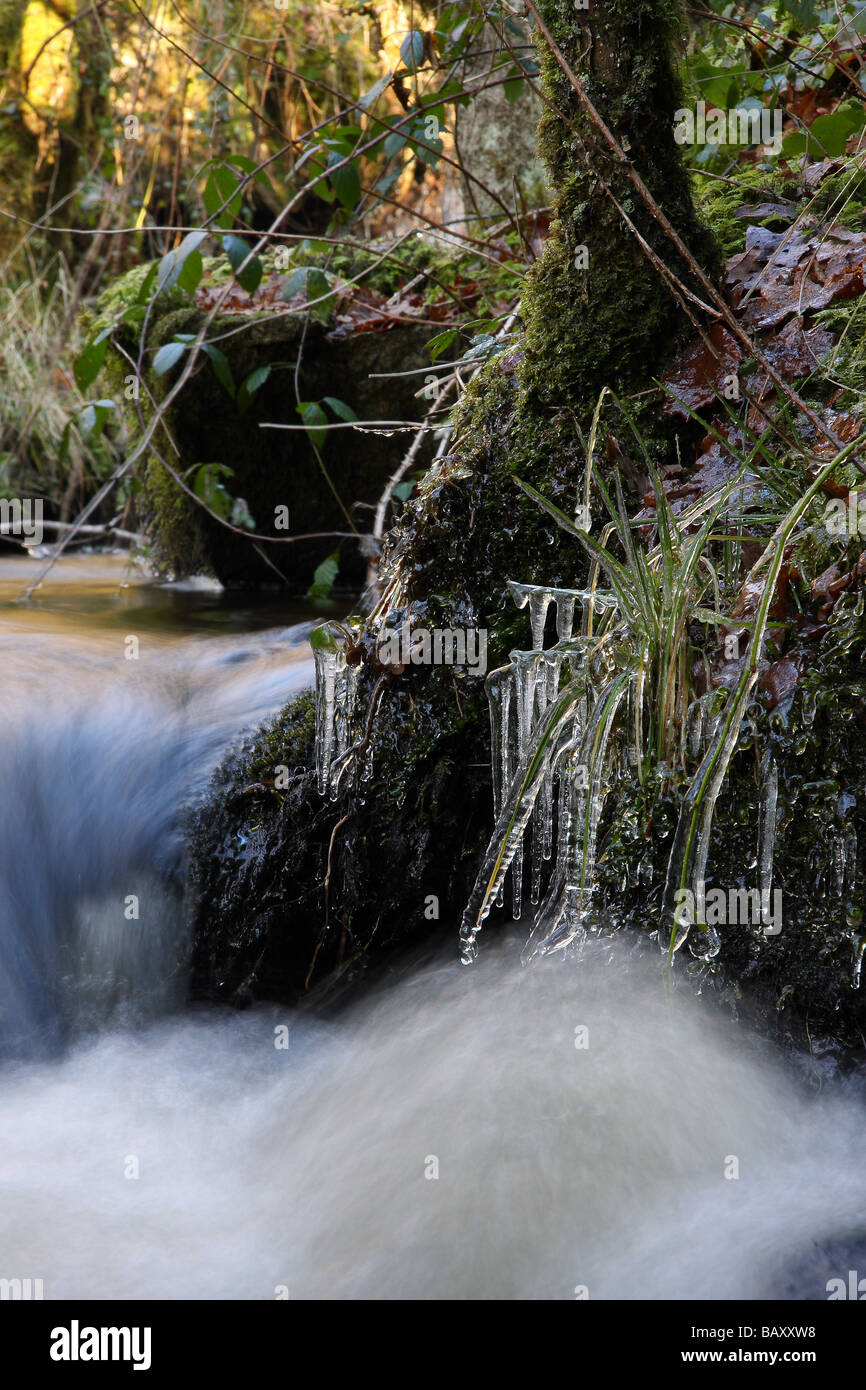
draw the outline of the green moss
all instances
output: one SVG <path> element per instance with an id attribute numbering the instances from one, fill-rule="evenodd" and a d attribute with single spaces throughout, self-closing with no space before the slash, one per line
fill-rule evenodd
<path id="1" fill-rule="evenodd" d="M 698 200 L 699 211 L 711 229 L 725 259 L 744 250 L 747 225 L 756 220 L 735 217 L 736 211 L 747 204 L 795 199 L 797 189 L 790 179 L 750 165 L 740 167 L 730 181 L 695 172 L 692 177 Z M 778 229 L 791 224 L 770 217 L 757 220 L 757 224 Z"/>
<path id="2" fill-rule="evenodd" d="M 861 159 L 845 171 L 829 176 L 822 181 L 809 204 L 809 212 L 823 220 L 831 220 L 854 230 L 866 230 L 866 173 Z"/>
<path id="3" fill-rule="evenodd" d="M 614 198 L 651 250 L 688 284 L 691 275 L 577 99 L 574 88 L 545 44 L 539 46 L 542 87 L 550 103 L 539 126 L 539 144 L 557 193 L 554 223 L 542 256 L 529 273 L 523 305 L 527 367 L 524 384 L 545 404 L 568 402 L 579 409 L 590 408 L 603 386 L 630 390 L 659 365 L 687 324 L 681 310 L 614 204 Z M 689 182 L 673 138 L 674 114 L 682 95 L 671 42 L 680 31 L 682 17 L 678 6 L 659 0 L 627 0 L 577 12 L 569 0 L 549 0 L 540 7 L 565 59 L 648 188 L 699 262 L 713 273 L 719 264 L 712 237 L 694 212 Z"/>
<path id="4" fill-rule="evenodd" d="M 790 227 L 791 218 L 772 214 L 763 218 L 738 218 L 735 214 L 743 205 L 777 201 L 790 203 L 792 211 L 800 210 L 819 222 L 834 221 L 853 230 L 861 230 L 865 227 L 866 175 L 850 170 L 824 179 L 814 195 L 808 194 L 793 174 L 773 171 L 742 164 L 730 180 L 717 178 L 695 171 L 692 176 L 700 213 L 712 230 L 725 259 L 745 249 L 746 228 L 750 225 L 762 225 L 778 231 Z"/>

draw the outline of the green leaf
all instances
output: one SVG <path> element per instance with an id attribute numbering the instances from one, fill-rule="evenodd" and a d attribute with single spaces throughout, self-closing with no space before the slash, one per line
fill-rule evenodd
<path id="1" fill-rule="evenodd" d="M 364 94 L 360 97 L 359 104 L 364 111 L 368 110 L 378 98 L 388 87 L 392 79 L 392 72 L 388 71 Z"/>
<path id="2" fill-rule="evenodd" d="M 202 350 L 208 357 L 212 364 L 215 375 L 220 383 L 231 398 L 235 399 L 235 384 L 229 363 L 221 350 L 210 343 L 202 343 Z"/>
<path id="3" fill-rule="evenodd" d="M 313 582 L 308 591 L 307 597 L 320 599 L 329 597 L 339 570 L 339 551 L 335 551 L 318 566 L 314 573 Z"/>
<path id="4" fill-rule="evenodd" d="M 310 644 L 314 651 L 319 650 L 334 652 L 338 651 L 338 643 L 329 624 L 325 623 L 315 628 L 310 636 Z M 316 572 L 317 576 L 324 566 L 320 566 Z"/>
<path id="5" fill-rule="evenodd" d="M 511 103 L 516 102 L 520 97 L 523 89 L 524 81 L 522 72 L 520 75 L 508 81 L 504 82 L 503 89 L 507 100 Z"/>
<path id="6" fill-rule="evenodd" d="M 356 421 L 358 418 L 355 412 L 349 406 L 339 399 L 331 396 L 326 396 L 322 399 L 330 407 L 334 414 L 343 420 L 349 422 Z"/>
<path id="7" fill-rule="evenodd" d="M 306 427 L 307 436 L 315 447 L 323 446 L 327 438 L 327 428 L 320 428 L 328 424 L 327 415 L 319 404 L 315 402 L 309 403 L 302 402 L 298 404 L 297 409 Z"/>
<path id="8" fill-rule="evenodd" d="M 392 495 L 402 501 L 407 501 L 414 491 L 415 487 L 415 483 L 410 481 L 397 483 L 391 490 Z"/>
<path id="9" fill-rule="evenodd" d="M 250 294 L 254 294 L 262 279 L 263 267 L 258 257 L 253 257 L 243 269 L 239 269 L 247 258 L 249 251 L 243 240 L 233 235 L 224 235 L 222 239 L 222 245 L 229 261 L 236 279 L 243 289 Z"/>
<path id="10" fill-rule="evenodd" d="M 135 302 L 135 306 L 141 306 L 145 304 L 149 297 L 155 280 L 157 276 L 158 268 L 156 264 L 152 264 L 146 274 L 138 291 Z"/>
<path id="11" fill-rule="evenodd" d="M 272 183 L 264 169 L 258 167 L 255 161 L 248 157 L 236 154 L 226 157 L 226 162 L 232 166 L 252 176 L 254 181 L 258 183 L 272 193 L 275 193 Z"/>
<path id="12" fill-rule="evenodd" d="M 450 328 L 437 335 L 427 343 L 427 347 L 430 351 L 431 358 L 431 362 L 435 362 L 452 343 L 457 336 L 458 332 L 457 328 Z"/>
<path id="13" fill-rule="evenodd" d="M 783 6 L 799 24 L 809 28 L 816 27 L 818 18 L 816 0 L 782 0 Z"/>
<path id="14" fill-rule="evenodd" d="M 153 361 L 153 369 L 157 375 L 161 376 L 167 372 L 179 361 L 186 349 L 186 343 L 174 341 L 163 345 L 157 352 Z"/>
<path id="15" fill-rule="evenodd" d="M 413 28 L 406 36 L 401 44 L 400 51 L 400 57 L 405 67 L 414 72 L 420 66 L 424 58 L 425 46 L 424 33 Z"/>
<path id="16" fill-rule="evenodd" d="M 217 226 L 223 229 L 230 229 L 241 208 L 241 195 L 238 191 L 239 181 L 236 175 L 224 165 L 218 165 L 211 170 L 205 186 L 203 197 L 206 210 L 209 218 L 216 218 Z"/>
<path id="17" fill-rule="evenodd" d="M 73 362 L 73 373 L 79 389 L 84 392 L 88 389 L 98 374 L 105 359 L 108 342 L 107 336 L 102 338 L 91 340 L 78 355 Z"/>
<path id="18" fill-rule="evenodd" d="M 203 260 L 201 254 L 198 250 L 193 250 L 186 256 L 175 281 L 177 287 L 190 295 L 194 293 L 200 282 L 203 274 Z"/>
<path id="19" fill-rule="evenodd" d="M 164 255 L 159 263 L 157 274 L 157 291 L 161 292 L 179 285 L 186 262 L 206 239 L 208 234 L 206 231 L 195 231 L 187 234 L 182 240 L 178 247 Z M 201 258 L 199 254 L 198 262 L 201 266 Z M 193 278 L 190 274 L 187 283 Z M 199 282 L 196 280 L 192 288 Z M 187 288 L 185 283 L 181 288 Z"/>
<path id="20" fill-rule="evenodd" d="M 383 146 L 385 154 L 389 159 L 397 153 L 408 143 L 408 137 L 401 132 L 391 132 L 386 138 Z"/>
<path id="21" fill-rule="evenodd" d="M 838 108 L 835 112 L 817 117 L 809 128 L 809 153 L 820 155 L 826 152 L 827 156 L 835 157 L 843 154 L 848 136 L 861 129 L 866 121 L 866 111 L 861 107 L 845 107 Z"/>
<path id="22" fill-rule="evenodd" d="M 110 414 L 115 408 L 115 401 L 108 399 L 103 399 L 87 404 L 81 412 L 78 423 L 80 432 L 83 438 L 95 441 L 99 437 Z"/>
<path id="23" fill-rule="evenodd" d="M 798 157 L 804 154 L 807 148 L 808 141 L 806 135 L 798 130 L 785 136 L 782 143 L 782 151 L 784 156 L 789 159 Z"/>
<path id="24" fill-rule="evenodd" d="M 287 302 L 303 290 L 308 301 L 317 300 L 322 301 L 313 305 L 312 312 L 325 323 L 329 319 L 333 301 L 329 282 L 324 272 L 315 267 L 302 267 L 292 273 L 283 288 L 282 297 Z"/>
<path id="25" fill-rule="evenodd" d="M 308 301 L 321 301 L 313 304 L 312 312 L 323 322 L 328 322 L 334 301 L 329 281 L 323 272 L 316 268 L 311 268 L 307 281 L 306 289 Z"/>
<path id="26" fill-rule="evenodd" d="M 307 282 L 311 267 L 300 267 L 292 272 L 282 289 L 282 299 L 288 303 L 294 296 L 306 290 Z"/>
<path id="27" fill-rule="evenodd" d="M 268 364 L 251 372 L 241 384 L 237 394 L 237 402 L 239 414 L 244 414 L 249 407 L 253 397 L 267 379 L 270 374 L 273 364 Z"/>
<path id="28" fill-rule="evenodd" d="M 329 175 L 331 185 L 340 203 L 348 212 L 355 207 L 361 196 L 361 182 L 357 167 L 353 162 L 337 168 L 333 168 Z M 338 164 L 343 156 L 334 155 L 331 162 Z"/>

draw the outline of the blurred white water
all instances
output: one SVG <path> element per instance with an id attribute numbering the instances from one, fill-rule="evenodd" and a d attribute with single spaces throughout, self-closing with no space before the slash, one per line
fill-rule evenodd
<path id="1" fill-rule="evenodd" d="M 653 964 L 640 965 L 619 950 L 606 958 L 527 969 L 491 948 L 470 972 L 453 966 L 427 970 L 328 1026 L 267 1009 L 235 1017 L 204 1013 L 137 1032 L 113 1031 L 55 1063 L 24 1064 L 7 1072 L 2 1089 L 2 1274 L 44 1279 L 45 1297 L 271 1299 L 285 1285 L 292 1298 L 569 1299 L 584 1285 L 592 1298 L 761 1298 L 780 1292 L 786 1270 L 831 1239 L 862 1227 L 866 1186 L 863 1114 L 854 1099 L 807 1100 L 773 1060 L 681 992 L 668 1002 Z M 824 1297 L 823 1276 L 805 1284 L 799 1296 Z M 574 1048 L 576 1027 L 588 1027 L 588 1048 Z M 289 1048 L 274 1046 L 283 1025 L 289 1025 Z M 736 1156 L 740 1178 L 724 1177 Z"/>
<path id="2" fill-rule="evenodd" d="M 306 625 L 254 633 L 182 640 L 162 623 L 146 622 L 141 589 L 127 611 L 116 612 L 105 597 L 94 609 L 93 588 L 110 591 L 104 565 L 83 568 L 85 582 L 67 600 L 69 611 L 20 608 L 0 610 L 0 1053 L 49 1051 L 66 1036 L 126 1005 L 138 1015 L 161 1011 L 183 993 L 186 946 L 179 913 L 183 812 L 201 792 L 232 739 L 257 725 L 313 678 Z M 127 658 L 129 636 L 137 639 L 137 655 Z M 81 579 L 81 564 L 70 566 Z"/>
<path id="3" fill-rule="evenodd" d="M 829 1086 L 817 1097 L 763 1044 L 684 990 L 665 987 L 657 964 L 615 942 L 575 960 L 521 968 L 511 947 L 490 939 L 469 971 L 454 962 L 418 968 L 329 1020 L 281 1009 L 181 1011 L 186 944 L 174 883 L 182 866 L 180 819 L 228 742 L 310 679 L 308 649 L 293 630 L 164 643 L 139 664 L 118 659 L 117 632 L 28 631 L 19 615 L 12 640 L 0 614 L 3 797 L 0 820 L 0 1027 L 14 1058 L 0 1067 L 0 1278 L 43 1279 L 45 1298 L 291 1298 L 570 1299 L 585 1288 L 591 1299 L 825 1297 L 825 1279 L 848 1271 L 816 1264 L 814 1254 L 866 1233 L 865 1119 L 856 1091 Z M 141 898 L 140 920 L 125 921 L 122 902 L 132 892 Z"/>

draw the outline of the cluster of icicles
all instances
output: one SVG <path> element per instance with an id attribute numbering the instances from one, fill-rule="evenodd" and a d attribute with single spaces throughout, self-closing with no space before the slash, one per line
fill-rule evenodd
<path id="1" fill-rule="evenodd" d="M 510 868 L 513 918 L 522 917 L 525 835 L 531 824 L 530 860 L 530 902 L 539 908 L 524 958 L 562 948 L 580 934 L 592 884 L 597 827 L 607 792 L 614 781 L 610 737 L 622 700 L 636 688 L 634 665 L 618 670 L 611 643 L 591 634 L 595 615 L 613 615 L 615 596 L 601 591 L 548 588 L 509 582 L 508 587 L 519 609 L 529 608 L 532 650 L 511 652 L 508 665 L 491 672 L 486 681 L 490 709 L 495 828 L 460 928 L 461 952 L 464 964 L 475 959 L 477 935 L 494 902 L 502 903 L 505 878 Z M 555 605 L 557 642 L 548 649 L 543 643 L 550 604 Z M 553 862 L 543 902 L 540 897 L 545 860 Z M 580 635 L 572 635 L 577 607 L 582 617 Z"/>
<path id="2" fill-rule="evenodd" d="M 599 822 L 608 793 L 647 756 L 643 736 L 646 654 L 636 651 L 617 615 L 616 596 L 604 591 L 541 587 L 508 581 L 517 608 L 529 610 L 531 650 L 511 652 L 508 664 L 488 674 L 495 827 L 460 927 L 461 957 L 468 965 L 476 956 L 478 935 L 494 904 L 502 905 L 509 869 L 513 917 L 522 918 L 525 877 L 534 914 L 524 959 L 560 950 L 585 937 L 591 916 Z M 361 736 L 361 724 L 369 727 L 373 710 L 358 707 L 359 666 L 349 661 L 346 648 L 335 643 L 316 651 L 316 757 L 319 793 L 336 800 L 347 769 L 360 754 L 360 780 L 371 776 L 373 743 Z M 745 707 L 726 721 L 724 692 L 713 691 L 691 703 L 682 733 L 682 754 L 703 761 L 694 782 L 715 750 L 717 767 L 701 805 L 700 826 L 690 851 L 682 835 L 687 819 L 681 815 L 668 866 L 667 905 L 688 854 L 688 878 L 696 895 L 705 882 L 714 809 L 732 753 L 749 731 Z M 770 749 L 761 758 L 755 884 L 764 902 L 772 892 L 779 775 Z M 721 938 L 712 925 L 690 934 L 689 925 L 675 923 L 658 931 L 661 950 L 678 950 L 688 937 L 692 955 L 708 961 L 718 954 Z M 834 866 L 844 880 L 853 856 L 847 844 L 835 853 Z M 851 932 L 856 957 L 853 983 L 859 984 L 865 939 Z M 550 606 L 555 608 L 556 642 L 545 648 L 545 632 Z M 376 626 L 390 621 L 384 613 Z"/>
<path id="3" fill-rule="evenodd" d="M 616 620 L 616 598 L 608 592 L 544 588 L 510 582 L 508 586 L 519 608 L 529 607 L 533 650 L 511 652 L 509 663 L 486 678 L 491 720 L 495 828 L 461 924 L 461 954 L 467 965 L 476 957 L 478 934 L 494 903 L 502 905 L 505 877 L 511 869 L 512 912 L 517 920 L 523 913 L 525 840 L 530 830 L 530 902 L 537 908 L 523 960 L 563 949 L 584 939 L 591 921 L 599 823 L 607 796 L 618 782 L 646 760 L 642 720 L 648 655 L 635 649 L 628 633 Z M 772 887 L 778 788 L 777 768 L 769 751 L 763 760 L 758 823 L 757 884 L 762 901 L 769 900 Z M 717 690 L 692 702 L 682 733 L 682 752 L 700 760 L 716 749 L 724 721 Z M 721 770 L 703 803 L 703 823 L 695 845 L 691 881 L 695 889 L 704 884 L 713 812 L 731 751 L 742 735 L 741 721 L 735 718 L 720 761 Z M 691 934 L 690 950 L 698 959 L 711 960 L 722 945 L 714 927 Z M 672 934 L 661 928 L 657 936 L 662 951 L 678 950 L 689 936 L 689 925 L 672 922 Z M 683 818 L 671 852 L 668 884 L 675 884 L 683 865 Z M 544 633 L 550 604 L 556 604 L 557 644 L 545 650 Z M 581 635 L 571 635 L 578 603 L 582 610 Z M 553 860 L 543 900 L 541 894 L 544 862 Z M 592 634 L 595 618 L 603 635 Z"/>

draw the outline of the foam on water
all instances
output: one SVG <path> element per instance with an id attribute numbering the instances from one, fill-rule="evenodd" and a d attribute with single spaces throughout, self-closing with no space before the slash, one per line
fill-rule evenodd
<path id="1" fill-rule="evenodd" d="M 865 1121 L 858 1094 L 829 1087 L 818 1097 L 767 1047 L 683 989 L 665 988 L 657 959 L 639 956 L 624 942 L 597 946 L 584 958 L 521 967 L 510 945 L 489 948 L 468 972 L 454 958 L 419 969 L 328 1020 L 280 1009 L 182 1011 L 187 943 L 179 901 L 184 810 L 202 790 L 226 743 L 312 679 L 309 652 L 291 631 L 175 644 L 138 666 L 118 659 L 117 636 L 44 634 L 23 640 L 21 617 L 0 669 L 2 797 L 0 808 L 0 1031 L 8 1058 L 0 1070 L 0 1278 L 42 1279 L 46 1298 L 272 1298 L 285 1285 L 293 1298 L 572 1298 L 585 1285 L 591 1297 L 720 1298 L 825 1297 L 825 1280 L 848 1271 L 815 1264 L 814 1249 L 832 1252 L 866 1231 Z M 131 893 L 140 899 L 140 919 L 126 921 L 122 906 Z"/>
<path id="2" fill-rule="evenodd" d="M 655 964 L 628 959 L 623 950 L 585 961 L 527 968 L 492 949 L 473 971 L 431 967 L 330 1025 L 268 1009 L 234 1017 L 206 1012 L 137 1032 L 112 1032 L 57 1063 L 20 1064 L 4 1076 L 0 1114 L 3 1135 L 3 1273 L 44 1279 L 46 1297 L 273 1298 L 281 1285 L 295 1298 L 570 1298 L 584 1285 L 592 1298 L 761 1298 L 780 1293 L 788 1271 L 819 1247 L 862 1226 L 866 1191 L 863 1114 L 854 1099 L 809 1099 L 771 1056 L 681 992 L 667 999 Z M 808 1273 L 798 1296 L 824 1297 L 824 1276 Z M 575 1047 L 576 1028 L 588 1028 L 588 1047 Z M 289 1048 L 274 1046 L 283 1025 L 289 1025 Z M 725 1178 L 736 1157 L 740 1178 Z"/>

